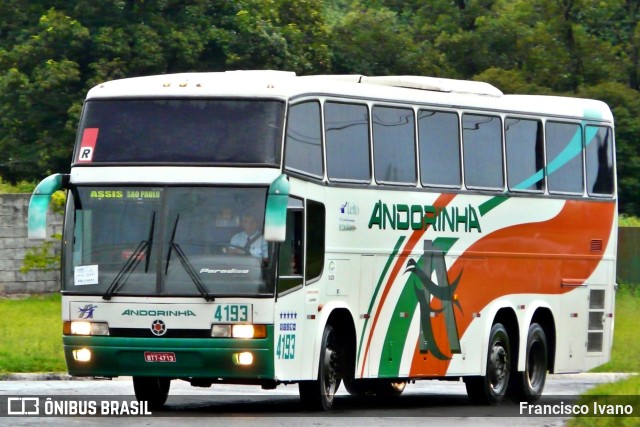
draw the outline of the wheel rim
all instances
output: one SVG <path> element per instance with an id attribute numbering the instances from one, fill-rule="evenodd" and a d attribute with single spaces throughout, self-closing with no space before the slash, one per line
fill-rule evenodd
<path id="1" fill-rule="evenodd" d="M 491 388 L 497 394 L 501 394 L 507 384 L 508 379 L 509 365 L 507 351 L 501 343 L 497 341 L 492 348 L 490 356 L 489 377 Z"/>

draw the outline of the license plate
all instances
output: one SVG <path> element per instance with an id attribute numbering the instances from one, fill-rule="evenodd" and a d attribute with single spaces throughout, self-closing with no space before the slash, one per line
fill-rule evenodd
<path id="1" fill-rule="evenodd" d="M 144 352 L 145 362 L 176 362 L 176 357 L 175 353 L 171 352 Z"/>

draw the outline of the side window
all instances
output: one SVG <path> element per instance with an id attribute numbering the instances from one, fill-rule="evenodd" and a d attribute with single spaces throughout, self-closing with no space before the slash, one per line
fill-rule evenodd
<path id="1" fill-rule="evenodd" d="M 458 115 L 454 113 L 422 110 L 418 112 L 418 125 L 420 156 L 421 184 L 427 186 L 443 186 L 460 187 L 461 183 L 460 154 L 459 125 Z"/>
<path id="2" fill-rule="evenodd" d="M 463 119 L 463 145 L 465 180 L 466 185 L 470 188 L 493 189 L 500 189 L 504 188 L 501 121 L 499 117 L 469 114 L 464 114 Z"/>
<path id="3" fill-rule="evenodd" d="M 375 171 L 375 178 L 377 182 L 386 183 L 416 184 L 415 149 L 415 122 L 413 110 L 409 109 L 382 107 L 374 107 L 372 111 L 373 131 L 373 147 Z"/>
<path id="4" fill-rule="evenodd" d="M 278 295 L 303 285 L 303 271 L 304 225 L 303 206 L 302 201 L 298 199 L 290 198 L 287 214 L 286 225 L 286 237 L 284 242 L 280 243 L 279 247 L 278 266 Z"/>
<path id="5" fill-rule="evenodd" d="M 612 196 L 614 189 L 613 141 L 613 133 L 611 128 L 606 127 L 586 126 L 586 155 L 587 177 L 587 191 L 590 196 Z"/>
<path id="6" fill-rule="evenodd" d="M 530 191 L 541 192 L 544 188 L 544 157 L 542 123 L 537 120 L 506 118 L 505 123 L 505 135 L 507 170 L 507 178 L 509 189 L 515 191 Z"/>
<path id="7" fill-rule="evenodd" d="M 371 176 L 370 165 L 368 108 L 364 105 L 335 103 L 328 101 L 325 105 L 325 131 L 327 166 L 327 173 L 330 180 L 337 181 L 362 182 L 370 182 Z"/>
<path id="8" fill-rule="evenodd" d="M 546 122 L 546 136 L 547 177 L 549 193 L 583 194 L 583 173 L 582 150 L 582 133 L 580 125 L 568 123 L 550 122 Z"/>
<path id="9" fill-rule="evenodd" d="M 285 168 L 294 171 L 299 172 L 319 178 L 323 177 L 323 167 L 321 137 L 320 104 L 317 102 L 307 102 L 291 106 L 289 110 L 286 136 L 285 151 Z"/>
<path id="10" fill-rule="evenodd" d="M 323 270 L 325 253 L 325 227 L 326 217 L 324 204 L 307 199 L 307 239 L 306 274 L 306 279 L 307 283 L 313 281 L 321 276 Z"/>

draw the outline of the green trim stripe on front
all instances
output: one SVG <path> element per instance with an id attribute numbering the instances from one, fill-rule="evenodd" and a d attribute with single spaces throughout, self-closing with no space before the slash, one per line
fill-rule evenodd
<path id="1" fill-rule="evenodd" d="M 156 376 L 178 378 L 194 377 L 199 378 L 222 378 L 227 380 L 260 379 L 275 379 L 274 354 L 274 325 L 267 325 L 267 338 L 259 339 L 207 338 L 129 338 L 102 336 L 64 336 L 63 340 L 65 356 L 70 374 L 76 376 Z M 175 354 L 176 362 L 145 362 L 144 352 L 170 352 Z M 234 354 L 245 351 L 252 352 L 255 362 L 249 366 L 242 366 L 234 364 Z M 92 361 L 85 363 L 78 362 L 73 359 L 73 350 L 87 348 L 92 351 Z"/>

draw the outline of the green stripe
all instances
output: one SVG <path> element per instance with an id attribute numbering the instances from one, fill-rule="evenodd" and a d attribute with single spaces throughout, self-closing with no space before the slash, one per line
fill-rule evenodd
<path id="1" fill-rule="evenodd" d="M 509 197 L 505 196 L 495 196 L 480 205 L 479 208 L 480 215 L 483 216 L 487 213 L 489 212 L 496 207 L 509 199 Z"/>
<path id="2" fill-rule="evenodd" d="M 411 321 L 418 306 L 418 303 L 414 289 L 422 285 L 412 273 L 408 278 L 406 282 L 393 312 L 393 316 L 390 320 L 388 329 L 385 337 L 384 346 L 379 365 L 378 373 L 378 377 L 398 378 L 400 365 L 402 358 L 402 354 L 408 334 Z M 434 247 L 438 248 L 446 255 L 458 239 L 452 238 L 438 237 L 433 242 Z M 417 262 L 419 268 L 422 268 L 424 261 L 422 255 Z M 402 318 L 399 313 L 406 313 Z"/>
<path id="3" fill-rule="evenodd" d="M 230 380 L 275 379 L 274 350 L 274 325 L 267 325 L 267 339 L 197 338 L 140 338 L 64 336 L 63 340 L 65 356 L 69 373 L 76 376 L 154 376 L 178 378 L 194 377 L 201 378 L 222 378 Z M 145 362 L 144 353 L 148 351 L 175 353 L 176 362 Z M 254 363 L 249 366 L 239 366 L 234 363 L 234 354 L 249 350 L 254 356 Z M 87 363 L 76 362 L 73 358 L 73 349 L 88 348 L 92 351 L 92 361 Z"/>
<path id="4" fill-rule="evenodd" d="M 370 316 L 375 302 L 380 289 L 389 269 L 399 250 L 405 239 L 405 236 L 400 236 L 392 252 L 388 258 L 384 268 L 376 286 L 374 293 L 370 301 L 370 304 L 367 310 L 367 314 Z M 356 360 L 359 360 L 362 348 L 362 345 L 365 340 L 365 334 L 369 318 L 367 317 L 364 324 L 361 334 L 360 342 L 359 346 Z"/>

